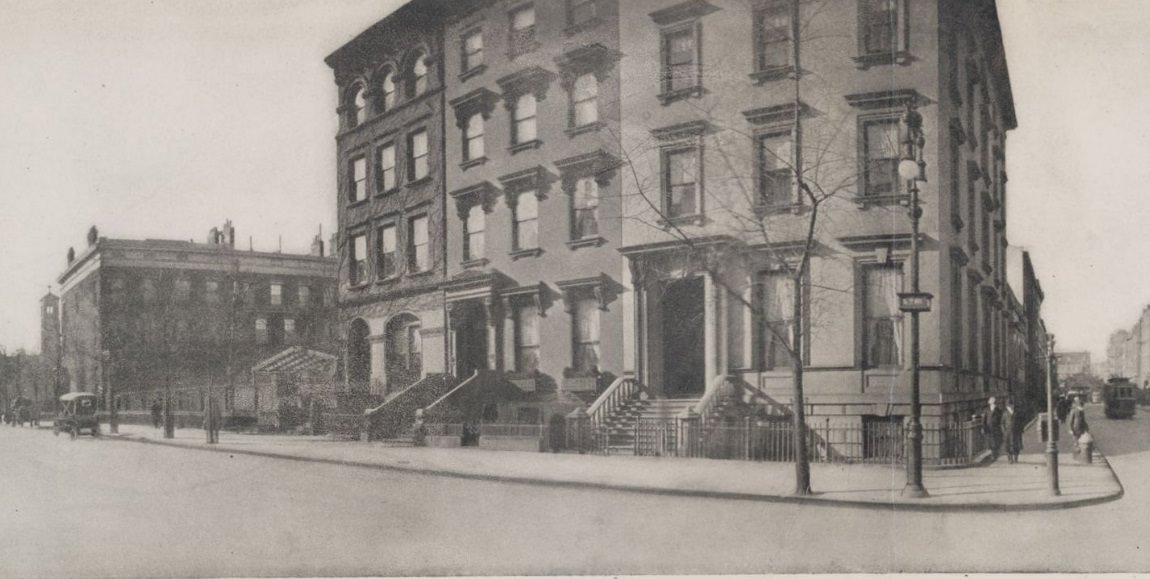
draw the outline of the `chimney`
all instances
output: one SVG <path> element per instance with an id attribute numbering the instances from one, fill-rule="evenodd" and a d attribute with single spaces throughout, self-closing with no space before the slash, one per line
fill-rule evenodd
<path id="1" fill-rule="evenodd" d="M 218 228 L 212 227 L 208 234 L 207 243 L 210 245 L 219 245 L 221 238 L 221 234 Z"/>
<path id="2" fill-rule="evenodd" d="M 311 250 L 310 254 L 313 256 L 322 257 L 324 256 L 324 243 L 321 237 L 318 233 L 313 239 L 311 246 Z"/>
<path id="3" fill-rule="evenodd" d="M 223 242 L 229 249 L 235 249 L 235 230 L 230 219 L 228 219 L 223 226 L 222 230 Z"/>

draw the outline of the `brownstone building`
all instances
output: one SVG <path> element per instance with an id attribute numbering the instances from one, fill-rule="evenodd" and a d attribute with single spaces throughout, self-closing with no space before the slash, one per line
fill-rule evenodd
<path id="1" fill-rule="evenodd" d="M 338 282 L 341 326 L 346 337 L 347 379 L 351 389 L 377 400 L 408 387 L 427 374 L 443 373 L 446 361 L 444 347 L 445 326 L 442 288 L 447 272 L 444 154 L 444 60 L 442 28 L 450 2 L 428 1 L 410 3 L 355 38 L 325 59 L 334 72 L 340 95 L 338 144 Z"/>
<path id="2" fill-rule="evenodd" d="M 316 238 L 311 256 L 236 250 L 234 230 L 229 221 L 222 229 L 212 228 L 206 243 L 168 240 L 133 240 L 99 237 L 94 227 L 89 234 L 89 245 L 79 256 L 69 250 L 69 263 L 60 277 L 59 319 L 61 334 L 60 379 L 68 390 L 98 392 L 110 385 L 124 410 L 143 410 L 168 388 L 177 393 L 176 407 L 191 409 L 199 404 L 201 393 L 210 385 L 220 387 L 247 382 L 252 364 L 292 345 L 336 353 L 340 348 L 332 321 L 335 307 L 335 258 L 323 257 L 323 243 Z M 53 303 L 45 301 L 45 317 Z"/>

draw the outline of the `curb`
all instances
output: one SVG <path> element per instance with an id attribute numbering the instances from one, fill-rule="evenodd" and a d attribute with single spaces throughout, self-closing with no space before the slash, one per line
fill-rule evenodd
<path id="1" fill-rule="evenodd" d="M 440 477 L 563 488 L 608 490 L 643 494 L 793 504 L 889 510 L 911 512 L 972 512 L 1031 511 L 1065 509 L 1095 505 L 1120 499 L 1124 494 L 1124 489 L 1111 468 L 1110 472 L 1120 490 L 1115 494 L 1055 503 L 1004 504 L 992 503 L 954 504 L 936 504 L 887 501 L 883 502 L 828 498 L 822 498 L 817 494 L 810 496 L 757 494 L 753 493 L 648 487 L 584 481 L 566 481 L 510 476 L 457 472 L 429 468 L 365 462 L 330 458 L 310 457 L 255 450 L 199 446 L 134 437 L 130 435 L 107 435 L 104 439 L 219 453 L 325 464 Z"/>

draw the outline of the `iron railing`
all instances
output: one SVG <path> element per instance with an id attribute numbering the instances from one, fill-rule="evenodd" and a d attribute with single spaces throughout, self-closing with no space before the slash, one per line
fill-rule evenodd
<path id="1" fill-rule="evenodd" d="M 673 456 L 716 459 L 791 462 L 795 461 L 794 426 L 788 418 L 776 420 L 701 421 L 677 419 L 639 419 L 629 426 L 586 425 L 587 433 L 568 433 L 568 442 L 581 441 L 583 452 L 601 454 L 631 454 L 643 456 Z M 902 424 L 885 422 L 859 425 L 842 425 L 825 422 L 804 427 L 809 461 L 827 463 L 864 463 L 885 464 L 902 463 L 906 456 L 906 432 Z M 923 462 L 930 465 L 959 465 L 971 463 L 989 445 L 978 423 L 973 421 L 958 424 L 923 428 Z"/>

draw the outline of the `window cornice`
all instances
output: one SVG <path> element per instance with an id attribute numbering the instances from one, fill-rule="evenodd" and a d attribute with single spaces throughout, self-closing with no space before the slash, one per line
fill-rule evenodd
<path id="1" fill-rule="evenodd" d="M 505 105 L 510 111 L 515 105 L 515 101 L 518 97 L 531 92 L 539 100 L 545 100 L 547 90 L 551 82 L 557 77 L 556 73 L 538 66 L 531 66 L 500 78 L 496 82 L 504 93 Z"/>
<path id="2" fill-rule="evenodd" d="M 594 43 L 569 50 L 555 59 L 556 64 L 559 69 L 563 86 L 569 90 L 576 78 L 585 74 L 594 74 L 598 82 L 603 82 L 608 74 L 615 66 L 622 54 L 599 43 Z"/>
<path id="3" fill-rule="evenodd" d="M 721 9 L 703 0 L 686 0 L 686 1 L 649 13 L 650 18 L 658 25 L 664 26 L 687 20 L 700 18 Z"/>
<path id="4" fill-rule="evenodd" d="M 448 103 L 455 111 L 458 128 L 462 129 L 466 127 L 471 116 L 477 113 L 482 114 L 485 119 L 489 119 L 500 96 L 496 93 L 482 86 L 466 94 L 453 99 Z"/>
<path id="5" fill-rule="evenodd" d="M 550 180 L 550 174 L 541 166 L 537 165 L 527 169 L 499 177 L 510 205 L 515 205 L 514 196 L 521 192 L 534 190 L 537 197 L 543 199 Z"/>
<path id="6" fill-rule="evenodd" d="M 704 120 L 697 120 L 659 128 L 653 129 L 649 132 L 654 138 L 660 141 L 673 141 L 694 138 L 698 138 L 710 131 L 711 124 Z"/>
<path id="7" fill-rule="evenodd" d="M 851 94 L 844 97 L 850 106 L 863 110 L 890 109 L 904 108 L 911 104 L 924 104 L 925 100 L 920 93 L 913 89 L 898 89 L 894 90 Z"/>
<path id="8" fill-rule="evenodd" d="M 747 121 L 755 125 L 766 125 L 781 124 L 785 122 L 793 122 L 797 116 L 802 117 L 808 116 L 810 109 L 808 105 L 800 101 L 797 105 L 793 102 L 781 105 L 776 105 L 748 110 L 741 112 Z"/>

